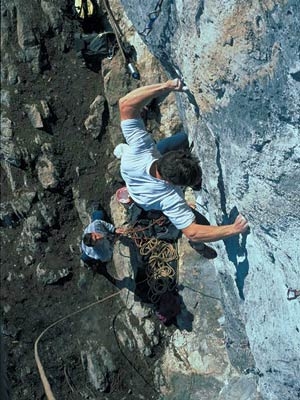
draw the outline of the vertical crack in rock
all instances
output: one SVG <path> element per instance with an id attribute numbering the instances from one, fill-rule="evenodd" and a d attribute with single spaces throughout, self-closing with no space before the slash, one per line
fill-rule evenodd
<path id="1" fill-rule="evenodd" d="M 215 143 L 217 152 L 216 155 L 216 164 L 218 168 L 219 172 L 218 181 L 218 187 L 220 195 L 220 197 L 221 209 L 224 215 L 223 220 L 225 219 L 226 223 L 228 221 L 228 217 L 226 207 L 226 201 L 225 188 L 223 176 L 221 161 L 221 156 L 219 139 L 215 138 Z"/>
<path id="2" fill-rule="evenodd" d="M 200 27 L 200 19 L 204 11 L 204 0 L 200 0 L 198 6 L 195 18 L 195 22 L 197 35 L 200 39 L 201 32 Z"/>

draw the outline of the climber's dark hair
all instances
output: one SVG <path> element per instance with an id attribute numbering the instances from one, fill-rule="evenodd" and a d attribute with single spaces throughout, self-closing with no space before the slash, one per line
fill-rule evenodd
<path id="1" fill-rule="evenodd" d="M 189 186 L 193 186 L 197 184 L 201 179 L 202 175 L 202 171 L 200 166 L 199 161 L 189 150 L 185 150 L 181 149 L 181 150 L 172 151 L 168 152 L 161 157 L 157 162 L 157 169 L 162 179 L 166 180 L 175 185 Z"/>
<path id="2" fill-rule="evenodd" d="M 92 234 L 90 233 L 86 233 L 83 237 L 83 243 L 88 247 L 93 247 L 95 244 L 92 238 Z"/>

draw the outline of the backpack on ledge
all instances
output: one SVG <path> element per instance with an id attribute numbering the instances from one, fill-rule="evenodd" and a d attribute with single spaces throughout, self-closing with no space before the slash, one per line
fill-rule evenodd
<path id="1" fill-rule="evenodd" d="M 74 35 L 75 44 L 75 48 L 78 56 L 82 56 L 86 61 L 91 62 L 94 60 L 98 61 L 106 57 L 113 57 L 116 46 L 116 41 L 114 32 L 104 32 L 102 33 L 82 34 L 78 33 Z"/>

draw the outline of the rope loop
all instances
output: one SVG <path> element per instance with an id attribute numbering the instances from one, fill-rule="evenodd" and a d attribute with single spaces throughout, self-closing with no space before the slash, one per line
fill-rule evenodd
<path id="1" fill-rule="evenodd" d="M 177 250 L 172 243 L 159 239 L 156 237 L 147 237 L 145 231 L 147 230 L 155 224 L 161 226 L 166 222 L 166 216 L 162 216 L 153 220 L 146 227 L 133 226 L 127 229 L 124 234 L 132 239 L 139 250 L 140 254 L 146 258 L 147 258 L 146 272 L 147 278 L 146 280 L 149 287 L 148 296 L 149 300 L 153 303 L 157 303 L 162 295 L 167 291 L 172 291 L 176 285 L 176 272 L 174 268 L 170 263 L 175 262 L 178 258 Z"/>

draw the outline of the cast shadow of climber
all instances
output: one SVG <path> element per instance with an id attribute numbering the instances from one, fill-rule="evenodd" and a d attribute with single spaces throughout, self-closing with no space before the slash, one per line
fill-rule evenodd
<path id="1" fill-rule="evenodd" d="M 165 326 L 168 327 L 172 325 L 181 331 L 185 331 L 192 332 L 193 328 L 194 315 L 187 309 L 184 303 L 181 295 L 179 295 L 179 290 L 178 286 L 171 292 L 165 292 L 161 297 L 156 307 L 155 313 L 160 322 Z"/>
<path id="2" fill-rule="evenodd" d="M 245 299 L 243 291 L 244 287 L 245 280 L 248 274 L 249 268 L 248 254 L 246 246 L 247 236 L 250 233 L 249 230 L 247 232 L 242 234 L 240 241 L 240 236 L 236 236 L 229 238 L 224 241 L 225 246 L 229 260 L 233 263 L 236 269 L 236 277 L 235 281 L 237 286 L 240 298 L 243 300 Z M 232 223 L 235 219 L 239 213 L 236 207 L 233 207 L 228 216 L 223 219 L 223 224 Z"/>
<path id="3" fill-rule="evenodd" d="M 107 271 L 112 270 L 111 263 L 110 261 L 105 263 L 106 262 L 102 262 L 99 260 L 93 260 L 95 261 L 90 261 L 86 263 L 88 267 L 92 272 L 93 276 L 98 275 L 100 275 L 107 279 L 107 280 L 119 289 L 121 289 L 125 288 L 129 290 L 133 290 L 132 289 L 134 282 L 131 277 L 125 277 L 122 279 L 118 279 L 112 274 Z"/>
<path id="4" fill-rule="evenodd" d="M 176 324 L 177 328 L 181 331 L 185 330 L 186 331 L 190 332 L 194 329 L 193 328 L 194 315 L 189 311 L 188 310 L 184 304 L 181 296 L 180 296 L 182 301 L 181 312 L 177 319 Z"/>
<path id="5" fill-rule="evenodd" d="M 147 295 L 147 290 L 146 277 L 144 269 L 142 265 L 142 262 L 140 258 L 135 245 L 133 241 L 129 238 L 125 236 L 120 236 L 119 240 L 120 243 L 125 246 L 129 248 L 129 256 L 133 274 L 133 278 L 128 278 L 128 286 L 124 287 L 135 294 L 135 300 L 145 303 L 149 302 Z"/>

